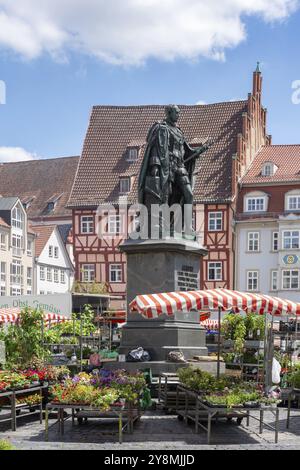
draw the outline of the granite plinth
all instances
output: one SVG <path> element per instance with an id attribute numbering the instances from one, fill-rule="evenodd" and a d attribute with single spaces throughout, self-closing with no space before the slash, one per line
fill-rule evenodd
<path id="1" fill-rule="evenodd" d="M 169 351 L 181 351 L 187 360 L 196 355 L 207 355 L 207 350 L 205 342 L 205 329 L 199 324 L 199 312 L 176 311 L 172 316 L 162 315 L 155 319 L 146 319 L 137 313 L 130 312 L 129 307 L 130 302 L 139 294 L 153 294 L 185 290 L 194 290 L 200 288 L 200 266 L 201 258 L 208 252 L 196 242 L 182 239 L 167 239 L 163 240 L 127 240 L 119 249 L 127 254 L 127 304 L 128 308 L 127 325 L 123 328 L 120 354 L 126 354 L 131 350 L 140 346 L 148 350 L 153 361 L 166 361 Z"/>
<path id="2" fill-rule="evenodd" d="M 197 362 L 179 363 L 164 361 L 150 361 L 148 362 L 141 362 L 137 363 L 125 362 L 109 362 L 105 364 L 105 369 L 111 370 L 115 370 L 124 369 L 129 372 L 134 372 L 152 369 L 151 370 L 153 376 L 158 376 L 164 373 L 177 373 L 178 369 L 182 368 L 191 367 L 205 371 L 217 376 L 217 362 Z M 222 362 L 220 365 L 221 374 L 225 373 L 225 364 Z"/>

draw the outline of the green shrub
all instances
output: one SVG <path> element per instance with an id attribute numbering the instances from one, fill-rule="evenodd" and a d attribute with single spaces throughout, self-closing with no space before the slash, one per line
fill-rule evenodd
<path id="1" fill-rule="evenodd" d="M 8 451 L 15 450 L 15 449 L 8 441 L 0 440 L 0 451 Z"/>

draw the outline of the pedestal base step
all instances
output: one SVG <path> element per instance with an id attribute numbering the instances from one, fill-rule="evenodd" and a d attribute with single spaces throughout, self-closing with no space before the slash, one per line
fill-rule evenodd
<path id="1" fill-rule="evenodd" d="M 113 370 L 124 369 L 129 372 L 135 372 L 141 370 L 151 369 L 153 376 L 158 376 L 164 373 L 176 373 L 178 369 L 187 367 L 191 366 L 196 369 L 197 368 L 211 373 L 215 375 L 217 374 L 217 362 L 198 362 L 176 363 L 164 361 L 151 361 L 149 362 L 138 362 L 134 363 L 128 362 L 113 362 L 105 364 L 105 369 Z M 225 373 L 225 364 L 221 362 L 220 366 L 220 370 L 221 374 Z"/>

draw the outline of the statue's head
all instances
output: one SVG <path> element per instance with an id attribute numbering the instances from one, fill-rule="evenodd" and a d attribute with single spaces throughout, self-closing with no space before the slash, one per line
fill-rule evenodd
<path id="1" fill-rule="evenodd" d="M 179 108 L 177 105 L 168 105 L 165 109 L 166 116 L 168 121 L 172 122 L 170 123 L 175 123 L 178 121 L 180 113 L 180 109 Z"/>

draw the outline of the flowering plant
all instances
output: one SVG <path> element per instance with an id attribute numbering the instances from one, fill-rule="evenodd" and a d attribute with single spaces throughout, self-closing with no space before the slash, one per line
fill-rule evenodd
<path id="1" fill-rule="evenodd" d="M 29 388 L 31 384 L 31 380 L 28 380 L 24 374 L 23 373 L 19 373 L 6 371 L 1 371 L 0 374 L 0 392 L 11 390 L 26 388 Z"/>

